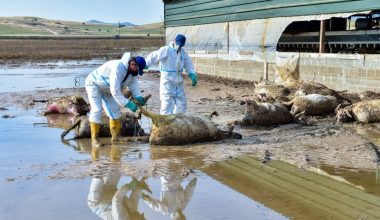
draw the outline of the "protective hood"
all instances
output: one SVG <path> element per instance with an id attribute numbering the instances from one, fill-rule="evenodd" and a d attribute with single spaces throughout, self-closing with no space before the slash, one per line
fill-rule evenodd
<path id="1" fill-rule="evenodd" d="M 127 70 L 128 68 L 128 63 L 130 56 L 131 58 L 131 53 L 129 52 L 125 52 L 127 53 L 124 53 L 121 59 L 121 61 L 124 65 L 126 68 Z"/>

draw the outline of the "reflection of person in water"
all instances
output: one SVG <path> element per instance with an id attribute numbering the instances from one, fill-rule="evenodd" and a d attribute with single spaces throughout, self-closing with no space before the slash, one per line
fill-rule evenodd
<path id="1" fill-rule="evenodd" d="M 134 220 L 145 219 L 144 214 L 138 212 L 138 202 L 141 197 L 143 189 L 151 194 L 151 192 L 147 184 L 145 183 L 146 177 L 142 177 L 140 181 L 134 177 L 130 183 L 123 186 L 118 190 L 116 192 L 112 200 L 112 213 L 113 219 L 130 219 Z M 126 195 L 131 191 L 130 196 Z"/>
<path id="2" fill-rule="evenodd" d="M 110 169 L 105 175 L 97 174 L 93 176 L 88 197 L 88 205 L 91 210 L 100 217 L 107 220 L 112 219 L 112 220 L 127 219 L 145 219 L 143 214 L 138 212 L 138 202 L 141 197 L 142 191 L 144 190 L 150 193 L 151 192 L 146 183 L 146 177 L 143 177 L 139 180 L 133 177 L 131 182 L 122 186 L 118 190 L 117 186 L 121 176 L 117 164 L 111 164 Z M 120 156 L 121 150 L 116 146 L 112 146 L 110 156 L 112 162 L 119 162 L 121 158 Z M 97 152 L 92 152 L 93 160 L 97 160 L 99 155 Z M 130 197 L 127 196 L 130 191 Z"/>
<path id="3" fill-rule="evenodd" d="M 172 176 L 161 177 L 161 191 L 160 200 L 155 199 L 148 195 L 143 193 L 143 198 L 147 205 L 152 208 L 152 209 L 165 215 L 169 214 L 172 219 L 186 219 L 185 215 L 184 215 L 183 211 L 187 206 L 193 194 L 196 184 L 197 180 L 198 179 L 194 177 L 191 181 L 190 180 L 184 189 L 181 184 L 183 178 L 180 178 Z"/>

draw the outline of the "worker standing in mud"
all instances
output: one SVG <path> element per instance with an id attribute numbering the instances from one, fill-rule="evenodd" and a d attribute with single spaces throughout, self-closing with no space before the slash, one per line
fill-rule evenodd
<path id="1" fill-rule="evenodd" d="M 161 105 L 160 114 L 166 115 L 186 112 L 187 100 L 184 88 L 184 84 L 182 74 L 184 68 L 192 81 L 192 86 L 197 85 L 197 74 L 194 69 L 191 59 L 183 47 L 186 41 L 186 37 L 182 34 L 178 34 L 172 43 L 166 46 L 160 48 L 160 49 L 149 54 L 147 58 L 147 66 L 159 64 L 161 76 L 160 77 L 160 95 Z"/>
<path id="2" fill-rule="evenodd" d="M 92 144 L 93 147 L 97 147 L 101 146 L 98 136 L 101 124 L 102 110 L 104 109 L 110 120 L 110 130 L 112 137 L 112 142 L 117 141 L 120 136 L 121 126 L 120 120 L 121 116 L 120 107 L 125 107 L 134 112 L 137 110 L 138 106 L 133 102 L 125 97 L 122 92 L 125 87 L 129 88 L 133 96 L 141 105 L 145 105 L 145 101 L 141 93 L 136 76 L 140 75 L 141 76 L 146 65 L 145 59 L 139 56 L 131 58 L 130 53 L 125 53 L 120 60 L 112 60 L 107 62 L 89 74 L 85 81 L 86 89 L 91 108 L 89 116 Z"/>

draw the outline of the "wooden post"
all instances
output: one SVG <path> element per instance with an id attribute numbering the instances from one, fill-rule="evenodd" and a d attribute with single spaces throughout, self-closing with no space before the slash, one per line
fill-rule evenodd
<path id="1" fill-rule="evenodd" d="M 230 25 L 228 21 L 227 24 L 227 54 L 229 54 L 230 44 L 229 42 L 230 38 L 230 32 L 229 34 L 230 30 L 229 32 L 230 28 Z"/>
<path id="2" fill-rule="evenodd" d="M 319 53 L 324 53 L 325 51 L 325 20 L 321 20 L 320 23 L 320 30 L 319 45 Z"/>
<path id="3" fill-rule="evenodd" d="M 268 65 L 267 61 L 264 61 L 263 65 L 264 64 L 263 66 L 264 68 L 263 75 L 263 79 L 268 80 Z"/>

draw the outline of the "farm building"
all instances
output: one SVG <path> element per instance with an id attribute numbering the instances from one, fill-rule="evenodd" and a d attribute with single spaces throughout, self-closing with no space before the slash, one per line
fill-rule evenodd
<path id="1" fill-rule="evenodd" d="M 194 63 L 199 73 L 231 78 L 256 81 L 263 77 L 273 81 L 286 74 L 292 74 L 296 77 L 303 80 L 309 80 L 313 79 L 337 90 L 348 90 L 354 92 L 369 90 L 380 91 L 380 11 L 380 0 L 286 0 L 282 1 L 278 0 L 164 0 L 164 12 L 167 43 L 173 39 L 178 32 L 187 35 L 186 49 L 193 58 Z"/>

